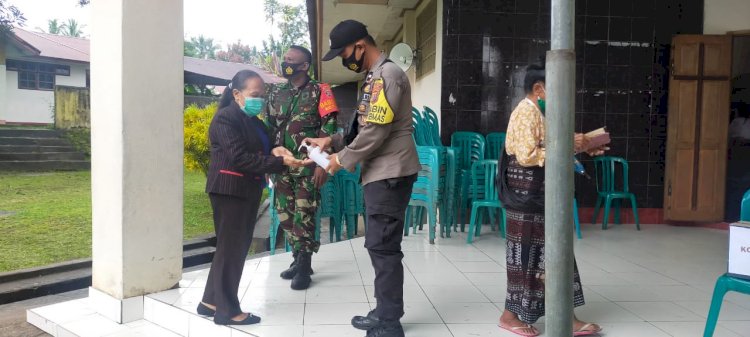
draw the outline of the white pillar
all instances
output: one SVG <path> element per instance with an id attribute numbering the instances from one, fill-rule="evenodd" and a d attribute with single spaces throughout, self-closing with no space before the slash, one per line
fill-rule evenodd
<path id="1" fill-rule="evenodd" d="M 182 263 L 183 181 L 183 0 L 93 0 L 92 5 L 92 43 L 91 47 L 92 117 L 93 286 L 91 292 L 92 302 L 100 313 L 118 322 L 127 322 L 143 317 L 143 295 L 172 288 L 181 280 Z"/>

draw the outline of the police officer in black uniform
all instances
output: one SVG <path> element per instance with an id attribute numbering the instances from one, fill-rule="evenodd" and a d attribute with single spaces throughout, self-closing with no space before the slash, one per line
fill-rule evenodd
<path id="1" fill-rule="evenodd" d="M 361 99 L 348 135 L 337 134 L 331 137 L 305 140 L 324 149 L 332 147 L 337 153 L 331 155 L 328 171 L 333 174 L 342 168 L 353 171 L 357 164 L 361 165 L 361 176 L 364 193 L 368 228 L 365 241 L 376 275 L 374 283 L 377 307 L 365 316 L 355 316 L 352 320 L 352 326 L 367 331 L 367 337 L 401 337 L 405 335 L 399 321 L 403 314 L 403 288 L 404 276 L 401 246 L 405 212 L 420 165 L 413 137 L 411 90 L 408 78 L 402 69 L 386 58 L 361 22 L 348 19 L 335 26 L 330 33 L 330 50 L 323 58 L 324 62 L 341 56 L 343 66 L 355 72 L 366 74 L 361 91 Z"/>

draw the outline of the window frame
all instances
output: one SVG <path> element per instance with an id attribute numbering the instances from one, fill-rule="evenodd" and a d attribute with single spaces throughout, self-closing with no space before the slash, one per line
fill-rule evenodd
<path id="1" fill-rule="evenodd" d="M 17 89 L 22 90 L 54 91 L 56 86 L 56 76 L 70 76 L 70 66 L 51 63 L 29 61 L 8 59 L 6 62 L 6 71 L 16 71 L 18 75 Z"/>

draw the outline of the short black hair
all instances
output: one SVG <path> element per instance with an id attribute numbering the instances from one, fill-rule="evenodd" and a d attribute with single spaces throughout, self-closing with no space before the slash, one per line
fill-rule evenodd
<path id="1" fill-rule="evenodd" d="M 544 66 L 536 65 L 529 65 L 526 69 L 526 73 L 524 79 L 524 89 L 527 94 L 532 93 L 534 85 L 539 82 L 545 82 L 545 70 Z"/>
<path id="2" fill-rule="evenodd" d="M 372 46 L 377 47 L 377 44 L 372 36 L 368 34 L 367 36 L 362 39 L 364 39 L 366 43 L 370 44 Z"/>
<path id="3" fill-rule="evenodd" d="M 288 48 L 290 49 L 294 49 L 299 51 L 304 54 L 306 62 L 309 64 L 312 64 L 312 54 L 310 50 L 302 46 L 296 45 L 292 45 Z"/>

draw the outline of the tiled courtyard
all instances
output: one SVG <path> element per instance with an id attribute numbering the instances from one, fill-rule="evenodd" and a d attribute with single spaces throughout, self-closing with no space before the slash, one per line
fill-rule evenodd
<path id="1" fill-rule="evenodd" d="M 263 317 L 258 326 L 232 328 L 215 326 L 211 321 L 193 313 L 201 297 L 208 270 L 185 273 L 180 288 L 149 296 L 144 301 L 145 320 L 123 325 L 113 323 L 93 312 L 86 299 L 30 310 L 29 321 L 55 336 L 191 336 L 329 337 L 364 336 L 364 332 L 356 330 L 349 325 L 351 316 L 365 313 L 375 305 L 372 286 L 374 274 L 361 238 L 323 246 L 313 260 L 314 285 L 306 291 L 294 291 L 277 275 L 290 263 L 291 255 L 281 254 L 247 261 L 240 292 L 243 308 Z M 726 269 L 727 232 L 712 229 L 647 225 L 638 233 L 632 225 L 615 226 L 603 232 L 597 226 L 584 225 L 583 239 L 576 242 L 576 254 L 585 290 L 586 305 L 575 311 L 581 319 L 600 323 L 604 328 L 603 337 L 683 337 L 702 336 L 714 282 Z M 506 276 L 504 272 L 505 242 L 495 232 L 486 231 L 472 244 L 467 246 L 464 234 L 454 233 L 453 238 L 438 240 L 434 246 L 427 243 L 425 231 L 410 235 L 404 241 L 406 275 L 405 284 L 406 316 L 402 319 L 407 336 L 424 337 L 513 336 L 497 328 L 497 321 L 503 307 Z M 750 336 L 750 296 L 729 293 L 723 305 L 716 336 Z M 542 320 L 537 326 L 544 331 Z"/>

